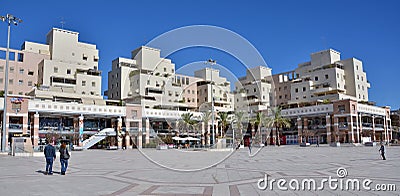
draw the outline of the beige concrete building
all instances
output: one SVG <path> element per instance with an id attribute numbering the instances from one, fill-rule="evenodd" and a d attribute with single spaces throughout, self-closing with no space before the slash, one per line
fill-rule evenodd
<path id="1" fill-rule="evenodd" d="M 230 82 L 225 78 L 220 76 L 219 71 L 220 70 L 208 68 L 206 68 L 199 70 L 195 71 L 195 77 L 203 79 L 197 82 L 198 100 L 198 111 L 211 111 L 212 97 L 214 98 L 214 110 L 217 112 L 221 111 L 222 112 L 229 112 L 234 110 L 234 96 L 230 89 Z M 213 89 L 213 97 L 211 94 L 211 89 Z M 211 88 L 211 81 L 213 81 L 213 84 Z"/>
<path id="2" fill-rule="evenodd" d="M 273 99 L 271 92 L 273 86 L 272 81 L 272 77 L 271 70 L 273 69 L 263 66 L 256 66 L 258 67 L 251 68 L 246 71 L 246 76 L 239 78 L 235 85 L 234 101 L 235 111 L 242 111 L 246 113 L 250 112 L 251 113 L 255 114 L 259 111 L 267 110 L 270 106 Z"/>
<path id="3" fill-rule="evenodd" d="M 363 66 L 360 60 L 353 58 L 342 60 L 340 58 L 340 53 L 334 50 L 331 49 L 310 54 L 311 55 L 311 61 L 297 65 L 299 67 L 293 71 L 277 74 L 273 76 L 274 80 L 275 88 L 276 105 L 311 103 L 311 102 L 348 99 L 353 99 L 359 101 L 368 101 L 368 89 L 370 85 L 367 79 L 366 72 L 363 71 Z"/>
<path id="4" fill-rule="evenodd" d="M 32 45 L 36 45 L 35 43 L 25 42 L 23 45 L 21 50 L 10 49 L 10 56 L 8 77 L 9 81 L 8 86 L 8 94 L 23 95 L 30 91 L 34 88 L 37 83 L 38 77 L 37 68 L 38 64 L 45 59 L 50 59 L 48 48 L 44 50 L 34 50 Z M 0 48 L 0 52 L 4 54 L 4 59 L 0 57 L 0 90 L 4 92 L 4 84 L 5 66 L 6 62 L 5 58 L 6 48 Z"/>
<path id="5" fill-rule="evenodd" d="M 38 98 L 67 101 L 92 104 L 96 104 L 94 100 L 97 100 L 98 104 L 103 104 L 101 92 L 101 71 L 98 70 L 98 63 L 99 59 L 98 52 L 96 45 L 79 42 L 78 37 L 79 33 L 62 29 L 53 28 L 47 35 L 47 44 L 41 44 L 26 42 L 24 47 L 30 51 L 42 51 L 49 54 L 49 59 L 45 59 L 38 64 L 38 84 L 40 87 L 33 90 L 29 95 Z"/>

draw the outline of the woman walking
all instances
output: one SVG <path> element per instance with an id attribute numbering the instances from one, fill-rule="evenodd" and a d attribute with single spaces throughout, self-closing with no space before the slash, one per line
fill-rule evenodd
<path id="1" fill-rule="evenodd" d="M 70 157 L 69 153 L 66 147 L 66 144 L 64 143 L 63 142 L 61 146 L 60 147 L 60 151 L 59 149 L 60 154 L 61 170 L 61 175 L 65 175 L 66 169 L 67 171 L 68 164 L 68 160 Z"/>

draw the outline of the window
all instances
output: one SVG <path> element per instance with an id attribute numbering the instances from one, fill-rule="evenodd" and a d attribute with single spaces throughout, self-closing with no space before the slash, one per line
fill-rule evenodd
<path id="1" fill-rule="evenodd" d="M 32 86 L 32 81 L 28 81 L 28 86 Z"/>
<path id="2" fill-rule="evenodd" d="M 19 62 L 23 62 L 24 56 L 24 54 L 22 53 L 18 53 L 18 60 Z"/>
<path id="3" fill-rule="evenodd" d="M 22 95 L 23 95 L 23 92 L 20 92 L 17 94 Z"/>
<path id="4" fill-rule="evenodd" d="M 281 87 L 280 88 L 279 86 L 278 91 L 281 91 Z"/>
<path id="5" fill-rule="evenodd" d="M 363 81 L 363 76 L 361 76 L 361 81 Z"/>
<path id="6" fill-rule="evenodd" d="M 284 86 L 284 90 L 287 90 L 287 86 Z"/>
<path id="7" fill-rule="evenodd" d="M 96 85 L 96 83 L 94 82 L 92 82 L 92 87 L 95 87 Z"/>
<path id="8" fill-rule="evenodd" d="M 82 94 L 85 95 L 85 93 L 86 92 L 82 91 Z M 111 95 L 111 97 L 112 97 L 112 96 Z"/>
<path id="9" fill-rule="evenodd" d="M 94 92 L 92 91 L 89 93 L 92 95 L 94 95 Z M 116 96 L 118 96 L 118 92 L 116 92 Z"/>
<path id="10" fill-rule="evenodd" d="M 4 67 L 2 66 L 0 66 L 0 72 L 3 72 L 4 71 Z"/>
<path id="11" fill-rule="evenodd" d="M 338 72 L 337 74 L 337 78 L 340 78 L 340 74 Z"/>
<path id="12" fill-rule="evenodd" d="M 282 99 L 282 97 L 283 96 L 279 95 L 279 99 Z"/>
<path id="13" fill-rule="evenodd" d="M 253 91 L 256 92 L 256 88 L 254 88 Z"/>
<path id="14" fill-rule="evenodd" d="M 88 59 L 87 55 L 83 54 L 83 60 L 87 61 Z"/>
<path id="15" fill-rule="evenodd" d="M 58 67 L 54 67 L 53 73 L 54 71 L 54 73 L 58 73 Z"/>
<path id="16" fill-rule="evenodd" d="M 174 73 L 174 69 L 171 69 L 171 72 Z"/>
<path id="17" fill-rule="evenodd" d="M 329 79 L 329 75 L 327 73 L 325 76 L 325 79 Z"/>
<path id="18" fill-rule="evenodd" d="M 357 75 L 357 80 L 359 80 L 359 75 Z"/>
<path id="19" fill-rule="evenodd" d="M 118 81 L 116 84 L 116 87 L 118 87 Z M 118 96 L 118 95 L 117 94 L 117 96 Z"/>
<path id="20" fill-rule="evenodd" d="M 3 82 L 3 78 L 0 78 L 0 84 L 4 83 Z"/>
<path id="21" fill-rule="evenodd" d="M 192 90 L 192 94 L 195 94 L 195 92 L 196 91 Z"/>
<path id="22" fill-rule="evenodd" d="M 315 81 L 319 81 L 317 80 L 319 79 L 317 75 L 315 78 Z"/>
<path id="23" fill-rule="evenodd" d="M 18 85 L 23 85 L 23 80 L 19 80 L 18 83 Z"/>
<path id="24" fill-rule="evenodd" d="M 298 93 L 298 88 L 297 89 L 296 87 L 295 92 Z"/>
<path id="25" fill-rule="evenodd" d="M 338 88 L 340 88 L 340 83 L 338 83 Z"/>
<path id="26" fill-rule="evenodd" d="M 362 90 L 364 90 L 364 86 L 362 86 Z"/>
<path id="27" fill-rule="evenodd" d="M 358 70 L 358 65 L 356 65 L 356 70 Z"/>
<path id="28" fill-rule="evenodd" d="M 186 78 L 186 85 L 189 85 L 189 78 Z"/>
<path id="29" fill-rule="evenodd" d="M 303 98 L 304 99 L 308 98 L 304 95 Z"/>
<path id="30" fill-rule="evenodd" d="M 82 86 L 86 86 L 86 81 L 82 81 Z"/>
<path id="31" fill-rule="evenodd" d="M 34 71 L 28 71 L 28 75 L 34 75 Z"/>
<path id="32" fill-rule="evenodd" d="M 71 74 L 71 69 L 67 69 L 67 74 Z"/>
<path id="33" fill-rule="evenodd" d="M 12 85 L 13 83 L 13 79 L 9 79 L 9 84 Z"/>
<path id="34" fill-rule="evenodd" d="M 345 105 L 338 105 L 338 111 L 340 112 L 344 112 L 345 110 Z"/>
<path id="35" fill-rule="evenodd" d="M 147 85 L 150 85 L 150 80 L 147 80 Z"/>
<path id="36" fill-rule="evenodd" d="M 13 73 L 14 71 L 14 67 L 10 67 L 10 73 Z"/>
<path id="37" fill-rule="evenodd" d="M 358 89 L 360 89 L 360 85 L 358 85 Z"/>
<path id="38" fill-rule="evenodd" d="M 19 73 L 22 74 L 24 73 L 24 69 L 22 68 L 20 68 Z"/>
<path id="39" fill-rule="evenodd" d="M 167 70 L 166 66 L 165 68 L 164 66 L 164 72 L 168 71 Z"/>
<path id="40" fill-rule="evenodd" d="M 196 99 L 192 98 L 192 102 L 195 102 L 195 100 Z"/>
<path id="41" fill-rule="evenodd" d="M 303 92 L 306 91 L 306 87 L 303 87 Z"/>

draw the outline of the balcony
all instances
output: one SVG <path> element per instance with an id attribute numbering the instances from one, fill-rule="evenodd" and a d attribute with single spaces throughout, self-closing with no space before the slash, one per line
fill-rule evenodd
<path id="1" fill-rule="evenodd" d="M 339 126 L 338 124 L 339 128 L 347 128 L 348 127 L 348 123 L 346 122 L 339 122 Z"/>

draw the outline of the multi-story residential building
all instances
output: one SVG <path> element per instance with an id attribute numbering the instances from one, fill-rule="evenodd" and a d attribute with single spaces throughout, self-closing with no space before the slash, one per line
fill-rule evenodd
<path id="1" fill-rule="evenodd" d="M 8 86 L 8 94 L 24 95 L 32 90 L 37 84 L 38 77 L 37 71 L 38 71 L 37 67 L 39 63 L 45 59 L 50 59 L 48 48 L 42 48 L 40 49 L 36 47 L 36 43 L 29 42 L 25 42 L 23 45 L 21 50 L 16 50 L 10 49 L 10 56 L 8 78 L 9 81 Z M 1 55 L 4 59 L 0 57 L 0 90 L 4 91 L 5 66 L 6 62 L 5 57 L 6 48 L 0 48 L 0 53 L 5 54 Z"/>
<path id="2" fill-rule="evenodd" d="M 272 84 L 271 83 L 272 79 L 271 68 L 263 66 L 259 66 L 248 69 L 246 72 L 246 76 L 239 78 L 235 85 L 235 99 L 234 97 L 235 105 L 235 111 L 242 111 L 246 113 L 254 114 L 260 111 L 265 111 L 270 107 L 273 97 L 271 93 Z"/>
<path id="3" fill-rule="evenodd" d="M 42 44 L 30 42 L 25 42 L 21 51 L 11 50 L 10 73 L 10 79 L 24 80 L 16 85 L 14 81 L 9 84 L 9 97 L 7 98 L 6 139 L 8 146 L 14 144 L 14 138 L 23 136 L 26 146 L 32 145 L 36 147 L 48 136 L 58 134 L 71 139 L 74 144 L 88 148 L 106 137 L 94 135 L 86 143 L 82 140 L 106 128 L 115 127 L 117 131 L 114 135 L 118 135 L 118 146 L 121 147 L 124 142 L 128 147 L 132 139 L 129 135 L 130 125 L 136 126 L 136 130 L 141 130 L 141 106 L 130 104 L 120 107 L 118 101 L 104 100 L 101 95 L 101 73 L 98 69 L 98 51 L 95 45 L 78 42 L 78 33 L 61 29 L 54 28 L 47 34 L 47 44 Z M 128 132 L 122 132 L 122 126 L 127 128 Z M 134 136 L 132 140 L 142 140 Z M 123 134 L 130 137 L 122 138 Z M 16 95 L 15 90 L 21 91 Z M 4 66 L 2 59 L 0 66 Z M 107 145 L 113 145 L 111 141 Z M 1 106 L 4 102 L 0 100 Z"/>
<path id="4" fill-rule="evenodd" d="M 340 58 L 340 53 L 334 50 L 330 49 L 311 54 L 311 61 L 297 65 L 299 67 L 293 71 L 274 75 L 276 105 L 286 105 L 308 103 L 320 101 L 350 99 L 354 99 L 358 101 L 368 101 L 368 89 L 370 85 L 367 79 L 366 72 L 363 71 L 363 66 L 360 60 L 353 58 L 342 60 Z"/>
<path id="5" fill-rule="evenodd" d="M 283 106 L 282 115 L 291 119 L 292 123 L 291 127 L 284 131 L 286 143 L 296 143 L 306 141 L 332 143 L 336 142 L 359 143 L 369 141 L 387 141 L 392 138 L 392 130 L 390 116 L 390 108 L 373 106 L 368 101 L 368 89 L 370 86 L 360 60 L 353 58 L 341 60 L 339 52 L 331 49 L 311 54 L 311 61 L 297 65 L 299 67 L 293 71 L 273 75 L 275 89 L 275 105 Z"/>
<path id="6" fill-rule="evenodd" d="M 195 71 L 195 77 L 203 79 L 197 82 L 198 100 L 198 107 L 199 111 L 210 111 L 211 109 L 212 99 L 214 99 L 214 111 L 219 112 L 219 111 L 224 112 L 232 112 L 234 109 L 234 96 L 230 89 L 230 82 L 225 78 L 220 76 L 219 71 L 220 70 L 208 68 L 206 68 L 199 70 Z M 213 93 L 211 97 L 211 89 L 213 89 Z"/>
<path id="7" fill-rule="evenodd" d="M 39 88 L 34 89 L 29 95 L 39 98 L 80 102 L 95 104 L 95 99 L 99 104 L 103 104 L 101 92 L 101 73 L 98 69 L 98 60 L 99 62 L 98 51 L 96 45 L 79 42 L 78 37 L 79 33 L 62 29 L 53 28 L 47 35 L 47 44 L 35 44 L 25 43 L 25 47 L 34 50 L 49 50 L 50 59 L 45 59 L 38 64 L 38 82 Z"/>
<path id="8" fill-rule="evenodd" d="M 395 139 L 399 140 L 400 138 L 400 109 L 396 110 L 391 111 L 391 115 L 390 117 L 392 122 L 393 132 L 393 139 Z"/>

